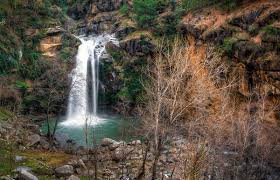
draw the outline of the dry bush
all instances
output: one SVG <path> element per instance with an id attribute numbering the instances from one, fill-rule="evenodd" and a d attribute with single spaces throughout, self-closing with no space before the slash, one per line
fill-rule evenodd
<path id="1" fill-rule="evenodd" d="M 188 39 L 188 43 L 182 42 L 177 38 L 171 46 L 167 45 L 162 40 L 159 44 L 158 54 L 153 63 L 150 69 L 150 82 L 146 89 L 148 102 L 145 109 L 142 113 L 144 121 L 145 132 L 154 138 L 155 148 L 157 150 L 159 142 L 166 143 L 159 140 L 169 136 L 184 135 L 188 142 L 188 147 L 199 147 L 186 150 L 182 149 L 182 153 L 185 158 L 180 158 L 179 165 L 185 168 L 178 169 L 175 173 L 179 174 L 183 177 L 191 179 L 199 179 L 207 174 L 218 179 L 237 177 L 250 178 L 255 173 L 254 164 L 262 169 L 257 172 L 265 172 L 268 165 L 272 162 L 277 163 L 271 160 L 279 153 L 279 128 L 267 123 L 266 119 L 274 114 L 275 105 L 267 106 L 268 98 L 257 95 L 242 101 L 236 97 L 234 92 L 238 89 L 239 81 L 238 74 L 230 72 L 228 65 L 223 62 L 220 55 L 211 48 L 203 46 L 196 46 L 192 39 Z M 200 147 L 204 147 L 202 152 Z"/>

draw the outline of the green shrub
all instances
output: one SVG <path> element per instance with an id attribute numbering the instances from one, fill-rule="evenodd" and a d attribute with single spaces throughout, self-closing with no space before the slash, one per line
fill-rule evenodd
<path id="1" fill-rule="evenodd" d="M 156 0 L 134 0 L 133 2 L 133 6 L 134 18 L 140 28 L 148 28 L 152 26 L 153 25 L 157 15 L 158 15 L 157 8 L 158 3 L 157 2 Z"/>
<path id="2" fill-rule="evenodd" d="M 213 4 L 214 3 L 218 1 L 216 0 L 183 0 L 182 3 L 182 7 L 187 10 L 191 10 L 205 7 L 206 6 Z"/>
<path id="3" fill-rule="evenodd" d="M 266 26 L 263 30 L 264 32 L 270 35 L 276 35 L 274 36 L 279 35 L 280 35 L 280 29 L 272 26 Z"/>
<path id="4" fill-rule="evenodd" d="M 23 91 L 26 91 L 29 87 L 27 83 L 22 81 L 17 80 L 16 83 L 16 87 Z"/>
<path id="5" fill-rule="evenodd" d="M 220 5 L 221 8 L 226 11 L 230 11 L 234 9 L 238 6 L 240 0 L 224 0 L 226 1 L 222 1 Z"/>
<path id="6" fill-rule="evenodd" d="M 120 13 L 123 15 L 128 16 L 129 12 L 129 8 L 127 4 L 125 2 L 125 5 L 124 3 L 120 9 Z"/>
<path id="7" fill-rule="evenodd" d="M 239 40 L 235 38 L 230 37 L 232 38 L 225 38 L 221 47 L 227 55 L 232 55 L 233 51 L 233 48 L 234 44 Z"/>

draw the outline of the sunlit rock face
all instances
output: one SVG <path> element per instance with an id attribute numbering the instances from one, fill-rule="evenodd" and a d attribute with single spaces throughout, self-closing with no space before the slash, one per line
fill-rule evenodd
<path id="1" fill-rule="evenodd" d="M 280 82 L 278 77 L 280 70 L 280 66 L 279 62 L 280 56 L 279 49 L 277 45 L 280 41 L 280 28 L 279 24 L 280 20 L 280 13 L 279 2 L 276 3 L 267 1 L 262 3 L 263 4 L 252 3 L 236 11 L 226 13 L 218 9 L 210 8 L 202 10 L 198 12 L 191 12 L 185 15 L 180 24 L 180 30 L 184 35 L 194 37 L 196 42 L 208 44 L 218 47 L 226 51 L 222 54 L 224 62 L 230 63 L 230 72 L 228 75 L 232 77 L 235 76 L 239 78 L 238 85 L 239 89 L 237 91 L 243 95 L 248 96 L 251 91 L 257 91 L 262 94 L 267 95 L 277 95 L 280 93 L 279 88 Z"/>

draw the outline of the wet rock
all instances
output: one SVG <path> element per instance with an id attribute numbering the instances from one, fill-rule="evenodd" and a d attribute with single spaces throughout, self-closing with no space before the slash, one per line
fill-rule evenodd
<path id="1" fill-rule="evenodd" d="M 19 175 L 21 179 L 26 180 L 38 180 L 38 178 L 29 172 L 25 170 L 21 170 L 23 171 L 20 171 L 20 175 Z"/>
<path id="2" fill-rule="evenodd" d="M 76 176 L 72 175 L 66 180 L 80 180 L 80 178 Z"/>
<path id="3" fill-rule="evenodd" d="M 57 176 L 62 177 L 68 176 L 74 174 L 74 170 L 73 166 L 68 165 L 64 165 L 64 166 L 59 167 L 55 169 L 55 172 Z"/>
<path id="4" fill-rule="evenodd" d="M 114 144 L 118 144 L 118 142 L 112 139 L 108 138 L 103 138 L 101 144 L 101 146 L 106 147 L 104 146 L 109 146 Z"/>
<path id="5" fill-rule="evenodd" d="M 34 134 L 28 137 L 29 145 L 30 146 L 34 146 L 36 144 L 40 142 L 41 138 L 38 134 Z"/>

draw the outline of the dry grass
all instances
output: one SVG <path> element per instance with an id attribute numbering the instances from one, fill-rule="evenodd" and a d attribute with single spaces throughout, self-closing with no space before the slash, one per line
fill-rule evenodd
<path id="1" fill-rule="evenodd" d="M 234 177 L 240 177 L 250 179 L 251 175 L 258 173 L 262 175 L 272 163 L 275 165 L 279 165 L 280 160 L 277 154 L 280 154 L 279 144 L 280 140 L 279 128 L 271 123 L 269 124 L 267 119 L 273 119 L 273 114 L 279 105 L 271 103 L 267 97 L 259 95 L 253 95 L 242 101 L 233 94 L 238 89 L 240 84 L 237 72 L 231 72 L 229 77 L 229 67 L 222 61 L 221 56 L 212 49 L 204 46 L 196 46 L 193 40 L 189 38 L 188 43 L 182 42 L 177 39 L 171 47 L 160 41 L 159 46 L 158 55 L 150 71 L 150 85 L 146 88 L 149 101 L 145 109 L 142 113 L 145 120 L 144 126 L 148 135 L 154 137 L 155 147 L 158 147 L 159 139 L 169 136 L 184 135 L 188 142 L 188 147 L 181 149 L 182 153 L 181 162 L 178 163 L 182 168 L 174 173 L 180 174 L 187 179 L 198 179 L 207 174 L 212 177 L 219 179 Z M 257 172 L 252 168 L 254 165 L 261 168 Z"/>

